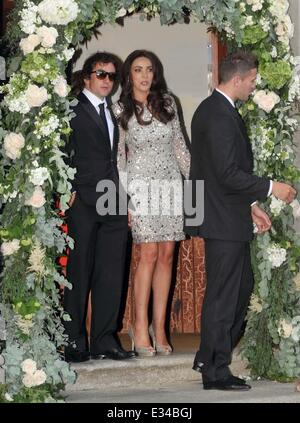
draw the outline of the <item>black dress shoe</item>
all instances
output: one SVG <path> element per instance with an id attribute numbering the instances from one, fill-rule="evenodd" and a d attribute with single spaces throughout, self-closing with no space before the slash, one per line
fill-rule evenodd
<path id="1" fill-rule="evenodd" d="M 91 354 L 90 358 L 93 360 L 102 360 L 106 358 L 107 357 L 103 354 Z"/>
<path id="2" fill-rule="evenodd" d="M 218 380 L 214 381 L 207 381 L 203 382 L 203 389 L 208 390 L 214 390 L 235 391 L 247 391 L 251 389 L 251 386 L 247 384 L 243 381 L 245 383 L 240 383 L 241 379 L 240 379 L 233 376 L 230 376 L 225 379 Z M 239 379 L 239 381 L 235 380 Z"/>
<path id="3" fill-rule="evenodd" d="M 204 364 L 204 363 L 201 362 L 195 359 L 193 365 L 192 369 L 200 373 L 202 372 L 202 368 Z"/>
<path id="4" fill-rule="evenodd" d="M 115 360 L 121 360 L 128 359 L 136 357 L 136 353 L 133 351 L 126 351 L 120 348 L 116 347 L 101 353 L 101 354 L 105 356 L 107 358 Z"/>
<path id="5" fill-rule="evenodd" d="M 245 385 L 246 384 L 245 380 L 240 378 L 233 375 L 231 375 L 230 378 L 236 383 L 241 385 Z"/>
<path id="6" fill-rule="evenodd" d="M 90 353 L 87 351 L 80 351 L 73 349 L 72 349 L 69 348 L 65 350 L 65 361 L 68 362 L 78 363 L 88 361 L 90 358 Z"/>

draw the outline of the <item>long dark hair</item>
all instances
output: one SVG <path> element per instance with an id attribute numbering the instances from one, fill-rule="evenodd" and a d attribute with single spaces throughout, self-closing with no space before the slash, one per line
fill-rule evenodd
<path id="1" fill-rule="evenodd" d="M 153 71 L 153 79 L 149 94 L 147 98 L 148 106 L 153 116 L 163 123 L 167 123 L 173 119 L 175 114 L 174 110 L 170 107 L 172 101 L 169 95 L 167 97 L 168 90 L 166 82 L 164 77 L 163 66 L 158 57 L 152 52 L 145 50 L 135 50 L 127 57 L 123 65 L 121 76 L 121 84 L 122 90 L 119 102 L 121 103 L 123 110 L 120 116 L 120 124 L 124 130 L 128 130 L 128 120 L 135 114 L 139 124 L 143 125 L 147 125 L 151 123 L 151 121 L 145 122 L 142 118 L 143 111 L 142 104 L 137 101 L 133 96 L 133 90 L 131 78 L 131 66 L 135 59 L 142 57 L 149 59 L 151 63 Z"/>

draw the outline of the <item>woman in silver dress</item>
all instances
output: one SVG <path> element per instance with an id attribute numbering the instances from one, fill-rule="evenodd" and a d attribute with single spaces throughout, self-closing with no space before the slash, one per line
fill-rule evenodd
<path id="1" fill-rule="evenodd" d="M 175 242 L 185 239 L 183 231 L 182 176 L 188 178 L 190 163 L 190 155 L 181 130 L 174 98 L 169 94 L 163 73 L 163 66 L 155 54 L 144 50 L 136 50 L 129 55 L 124 63 L 121 80 L 122 90 L 119 102 L 112 107 L 118 121 L 120 130 L 118 162 L 121 180 L 126 176 L 127 182 L 127 190 L 134 208 L 129 217 L 134 243 L 140 244 L 140 257 L 134 280 L 135 320 L 134 328 L 129 328 L 135 351 L 141 356 L 166 355 L 171 354 L 172 349 L 167 340 L 165 328 L 167 303 L 170 287 Z M 152 325 L 148 329 L 148 308 L 151 289 L 153 290 L 153 314 Z M 150 341 L 152 337 L 153 347 Z"/>

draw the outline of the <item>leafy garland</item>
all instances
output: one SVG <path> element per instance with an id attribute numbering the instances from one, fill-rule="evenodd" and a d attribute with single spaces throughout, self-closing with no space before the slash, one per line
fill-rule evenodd
<path id="1" fill-rule="evenodd" d="M 1 89 L 6 96 L 0 108 L 0 136 L 2 156 L 0 170 L 0 193 L 4 205 L 0 233 L 5 267 L 2 275 L 1 298 L 6 323 L 7 339 L 3 356 L 5 360 L 6 384 L 0 387 L 0 402 L 48 402 L 61 401 L 59 393 L 66 383 L 74 383 L 75 377 L 68 364 L 61 360 L 59 350 L 66 342 L 61 320 L 68 319 L 60 306 L 59 285 L 69 285 L 59 272 L 55 260 L 68 244 L 72 249 L 72 240 L 59 229 L 62 223 L 54 204 L 53 192 L 59 193 L 62 209 L 66 209 L 70 191 L 70 182 L 75 172 L 63 162 L 64 137 L 70 133 L 70 125 L 72 100 L 68 98 L 69 88 L 65 79 L 65 68 L 74 53 L 74 47 L 91 35 L 95 27 L 101 23 L 113 23 L 129 14 L 139 12 L 142 20 L 159 14 L 162 25 L 193 19 L 215 27 L 227 40 L 231 47 L 242 45 L 256 52 L 260 61 L 258 89 L 253 98 L 241 107 L 241 111 L 248 124 L 254 151 L 256 172 L 276 180 L 283 180 L 298 186 L 300 174 L 294 165 L 293 135 L 297 127 L 297 120 L 291 117 L 294 102 L 300 99 L 299 78 L 289 44 L 293 29 L 288 15 L 288 0 L 88 0 L 17 0 L 7 37 L 12 55 L 9 62 L 9 83 Z M 293 214 L 299 214 L 299 204 L 296 200 L 292 206 L 286 206 L 272 197 L 263 205 L 273 218 L 273 230 L 268 234 L 258 236 L 253 244 L 253 258 L 256 283 L 249 310 L 247 328 L 242 347 L 242 353 L 249 362 L 253 375 L 283 380 L 300 375 L 300 275 L 299 271 L 300 239 L 293 229 Z"/>

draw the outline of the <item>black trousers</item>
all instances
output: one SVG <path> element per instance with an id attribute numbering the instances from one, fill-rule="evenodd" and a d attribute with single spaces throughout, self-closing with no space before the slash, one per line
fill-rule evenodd
<path id="1" fill-rule="evenodd" d="M 200 348 L 196 355 L 197 361 L 203 363 L 202 372 L 203 381 L 213 381 L 228 377 L 231 373 L 229 367 L 232 357 L 232 351 L 239 339 L 253 287 L 253 275 L 251 265 L 250 248 L 249 243 L 217 240 L 205 239 L 205 251 L 207 284 L 203 304 L 201 322 L 201 337 Z"/>
<path id="2" fill-rule="evenodd" d="M 72 321 L 65 323 L 65 329 L 70 341 L 75 343 L 78 350 L 83 351 L 88 351 L 90 347 L 91 354 L 98 354 L 117 346 L 117 340 L 115 336 L 123 283 L 128 229 L 127 216 L 98 216 L 95 207 L 84 204 L 77 193 L 74 204 L 68 212 L 67 219 L 69 234 L 75 241 L 74 249 L 70 251 L 67 268 L 67 277 L 73 286 L 72 291 L 65 287 L 64 298 L 64 307 L 66 312 L 70 314 Z M 87 335 L 85 322 L 86 320 L 89 292 L 91 292 L 92 310 L 90 345 L 88 345 Z"/>

